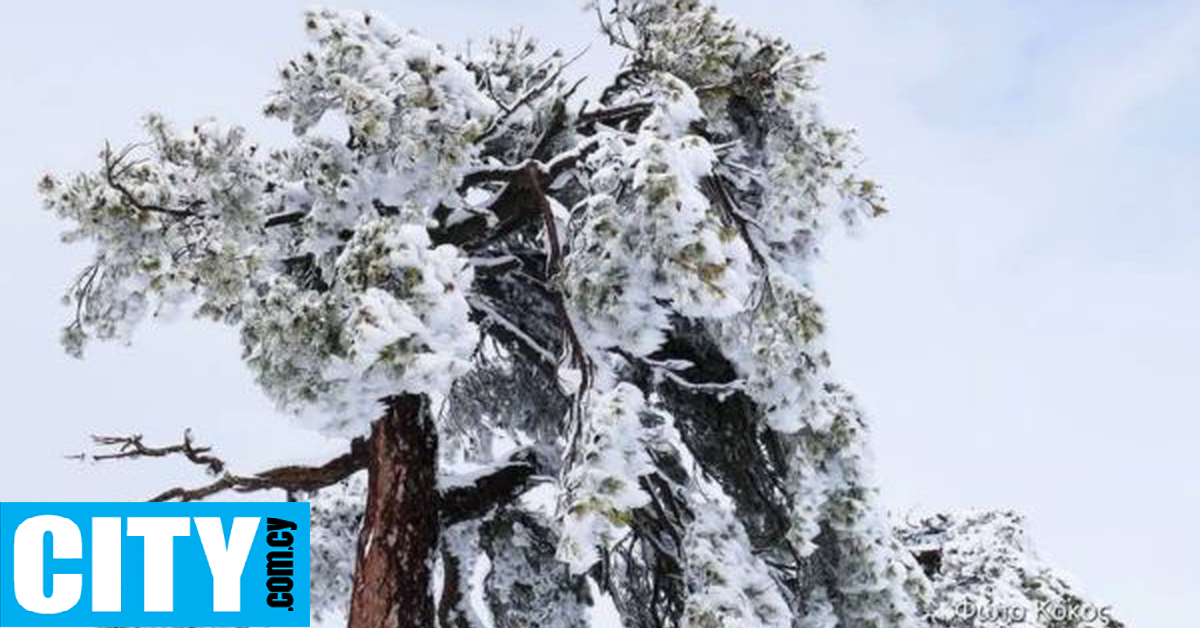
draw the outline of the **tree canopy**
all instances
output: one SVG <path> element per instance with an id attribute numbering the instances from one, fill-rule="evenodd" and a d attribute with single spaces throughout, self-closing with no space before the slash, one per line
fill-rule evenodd
<path id="1" fill-rule="evenodd" d="M 917 561 L 918 532 L 897 535 L 878 503 L 869 465 L 867 426 L 853 396 L 833 377 L 811 270 L 827 231 L 885 213 L 880 189 L 859 173 L 853 134 L 825 123 L 815 100 L 813 68 L 820 60 L 775 37 L 745 29 L 695 0 L 618 0 L 592 5 L 609 44 L 625 52 L 625 62 L 594 103 L 578 97 L 570 58 L 516 34 L 455 54 L 372 14 L 313 10 L 304 17 L 312 48 L 284 64 L 264 112 L 291 124 L 295 141 L 283 147 L 261 148 L 240 129 L 207 121 L 180 132 L 157 114 L 146 118 L 146 141 L 104 150 L 97 170 L 42 181 L 46 206 L 73 226 L 67 239 L 93 242 L 96 254 L 67 295 L 75 311 L 62 336 L 67 350 L 79 356 L 91 339 L 128 341 L 141 323 L 183 311 L 236 328 L 245 359 L 267 396 L 317 430 L 354 439 L 356 450 L 329 465 L 240 477 L 216 467 L 223 489 L 281 488 L 306 494 L 314 503 L 314 607 L 335 614 L 351 603 L 351 575 L 376 548 L 356 537 L 378 523 L 366 501 L 383 498 L 363 444 L 379 437 L 387 400 L 418 399 L 435 441 L 437 577 L 429 593 L 443 626 L 583 626 L 598 592 L 610 598 L 627 626 L 863 628 L 929 625 L 933 598 L 953 585 Z M 163 498 L 200 498 L 213 493 L 182 493 Z"/>

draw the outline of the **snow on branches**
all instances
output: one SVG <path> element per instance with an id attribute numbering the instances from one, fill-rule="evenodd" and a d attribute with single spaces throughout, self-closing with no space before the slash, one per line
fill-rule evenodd
<path id="1" fill-rule="evenodd" d="M 685 609 L 685 625 L 699 627 L 787 628 L 792 625 L 793 614 L 762 560 L 753 555 L 751 545 L 740 523 L 729 515 L 729 506 L 715 503 L 699 504 L 693 521 L 688 524 L 682 550 L 686 559 L 685 582 L 690 593 Z"/>
<path id="2" fill-rule="evenodd" d="M 360 225 L 335 263 L 331 288 L 324 292 L 299 290 L 294 283 L 281 278 L 268 287 L 265 298 L 249 307 L 243 334 L 247 360 L 264 388 L 284 407 L 302 408 L 325 429 L 354 433 L 360 431 L 379 415 L 377 400 L 397 392 L 440 394 L 448 390 L 455 377 L 469 370 L 469 358 L 477 343 L 477 332 L 469 319 L 465 291 L 472 281 L 472 270 L 453 246 L 432 247 L 425 228 L 375 218 Z M 317 338 L 328 344 L 312 343 Z"/>
<path id="3" fill-rule="evenodd" d="M 899 526 L 897 537 L 918 559 L 930 578 L 934 611 L 931 617 L 933 625 L 957 628 L 998 628 L 1003 626 L 1074 628 L 1120 628 L 1124 625 L 1114 617 L 1111 608 L 1093 601 L 1068 577 L 1045 563 L 1035 552 L 1026 536 L 1022 517 L 1010 512 L 969 512 L 956 515 L 935 515 Z"/>
<path id="4" fill-rule="evenodd" d="M 240 130 L 206 122 L 179 133 L 156 115 L 146 119 L 148 141 L 102 152 L 97 170 L 41 182 L 46 206 L 72 225 L 66 239 L 92 242 L 96 252 L 66 296 L 75 312 L 62 337 L 69 353 L 80 355 L 88 339 L 128 341 L 139 323 L 186 309 L 239 330 L 245 359 L 266 395 L 316 429 L 357 439 L 358 452 L 338 465 L 223 476 L 198 492 L 179 489 L 170 498 L 201 498 L 223 490 L 314 490 L 314 607 L 331 614 L 346 609 L 359 527 L 392 522 L 372 479 L 352 474 L 414 442 L 379 443 L 380 434 L 422 434 L 419 460 L 428 531 L 440 526 L 440 548 L 419 548 L 417 567 L 440 571 L 439 612 L 444 626 L 585 626 L 590 586 L 610 597 L 628 626 L 864 628 L 920 626 L 929 618 L 930 584 L 881 511 L 871 475 L 866 423 L 851 395 L 837 383 L 824 342 L 826 323 L 812 280 L 812 265 L 829 226 L 883 213 L 878 187 L 858 175 L 852 134 L 823 122 L 810 72 L 820 57 L 800 54 L 784 41 L 741 28 L 697 0 L 616 0 L 592 3 L 608 41 L 628 57 L 597 103 L 577 103 L 566 74 L 574 59 L 542 52 L 520 33 L 456 54 L 368 13 L 315 10 L 304 15 L 312 49 L 283 65 L 265 112 L 292 125 L 290 144 L 262 150 Z M 932 599 L 956 601 L 967 587 L 935 575 Z M 435 486 L 435 465 L 444 475 L 466 468 L 469 486 Z M 370 536 L 362 538 L 357 559 L 376 558 Z M 379 516 L 364 525 L 363 501 Z"/>
<path id="5" fill-rule="evenodd" d="M 63 335 L 68 350 L 79 355 L 88 337 L 127 340 L 139 321 L 196 302 L 196 313 L 241 327 L 246 359 L 265 391 L 285 409 L 304 413 L 321 430 L 358 435 L 380 414 L 379 397 L 406 392 L 442 395 L 467 366 L 478 339 L 465 299 L 472 282 L 472 269 L 456 246 L 433 244 L 426 224 L 441 203 L 457 204 L 457 188 L 477 149 L 475 141 L 496 111 L 463 64 L 415 36 L 403 34 L 370 15 L 311 12 L 306 20 L 319 50 L 288 64 L 267 111 L 292 120 L 300 136 L 296 147 L 265 154 L 245 142 L 243 132 L 206 123 L 178 135 L 157 115 L 147 119 L 150 142 L 117 152 L 105 148 L 99 172 L 79 174 L 63 183 L 49 176 L 41 186 L 49 207 L 78 226 L 68 237 L 95 241 L 98 253 L 69 294 L 78 313 Z M 349 145 L 303 134 L 331 110 L 348 117 L 352 137 Z"/>
<path id="6" fill-rule="evenodd" d="M 280 71 L 281 84 L 265 107 L 268 115 L 291 121 L 297 134 L 303 135 L 331 111 L 342 113 L 349 127 L 351 146 L 373 156 L 391 200 L 403 198 L 418 206 L 429 207 L 455 186 L 478 150 L 476 142 L 498 112 L 498 106 L 481 92 L 474 76 L 459 59 L 413 33 L 402 31 L 376 15 L 321 10 L 308 12 L 304 22 L 318 49 L 288 63 Z"/>
<path id="7" fill-rule="evenodd" d="M 63 333 L 63 343 L 69 353 L 80 356 L 87 337 L 128 341 L 133 329 L 147 316 L 170 316 L 186 301 L 197 298 L 199 314 L 221 320 L 236 320 L 251 278 L 261 263 L 254 203 L 265 185 L 253 146 L 248 146 L 240 129 L 225 129 L 210 123 L 196 125 L 188 135 L 176 134 L 159 116 L 149 116 L 145 125 L 150 140 L 118 151 L 104 147 L 100 170 L 59 179 L 49 174 L 39 183 L 47 208 L 74 225 L 63 237 L 67 241 L 90 240 L 97 245 L 96 255 L 65 296 L 75 307 L 74 317 Z"/>
<path id="8" fill-rule="evenodd" d="M 688 128 L 703 117 L 696 94 L 683 82 L 663 73 L 648 77 L 649 85 L 624 96 L 626 100 L 653 104 L 637 135 L 611 129 L 598 133 L 599 148 L 590 155 L 587 166 L 593 172 L 566 270 L 563 284 L 598 348 L 622 347 L 636 355 L 646 355 L 656 350 L 664 339 L 671 314 L 702 318 L 722 318 L 744 310 L 756 276 L 747 245 L 703 190 L 702 181 L 711 176 L 718 157 L 708 141 Z"/>
<path id="9" fill-rule="evenodd" d="M 579 462 L 568 467 L 564 483 L 566 504 L 558 555 L 577 574 L 584 573 L 601 559 L 601 551 L 610 549 L 627 530 L 634 509 L 647 505 L 650 497 L 639 488 L 639 478 L 653 470 L 641 421 L 645 401 L 640 390 L 631 384 L 620 383 L 610 391 L 597 391 L 589 396 L 582 411 L 582 432 L 579 436 Z"/>

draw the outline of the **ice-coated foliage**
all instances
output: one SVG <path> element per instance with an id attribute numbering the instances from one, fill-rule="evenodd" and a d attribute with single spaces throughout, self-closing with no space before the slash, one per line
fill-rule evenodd
<path id="1" fill-rule="evenodd" d="M 717 503 L 697 504 L 694 518 L 689 524 L 682 544 L 685 561 L 685 581 L 689 593 L 682 625 L 688 628 L 785 628 L 792 625 L 792 612 L 770 576 L 765 564 L 752 553 L 752 548 L 740 522 L 730 516 L 729 509 Z"/>
<path id="2" fill-rule="evenodd" d="M 818 543 L 823 533 L 836 548 L 841 564 L 832 578 L 838 600 L 838 614 L 847 626 L 920 626 L 921 612 L 928 599 L 928 585 L 912 556 L 894 539 L 889 521 L 878 504 L 870 472 L 870 457 L 866 442 L 865 424 L 852 397 L 838 386 L 826 385 L 823 411 L 829 418 L 828 424 L 819 429 L 809 427 L 785 437 L 790 455 L 788 489 L 792 496 L 790 541 L 801 555 L 813 555 L 820 549 Z"/>
<path id="3" fill-rule="evenodd" d="M 285 407 L 303 408 L 316 425 L 330 431 L 355 433 L 379 415 L 377 399 L 401 392 L 444 394 L 457 376 L 465 372 L 479 337 L 469 319 L 465 291 L 472 281 L 472 270 L 452 246 L 432 247 L 425 228 L 384 219 L 371 219 L 360 224 L 334 265 L 333 284 L 327 291 L 303 290 L 287 277 L 277 278 L 267 286 L 262 300 L 248 305 L 243 334 L 247 360 L 265 389 Z"/>
<path id="4" fill-rule="evenodd" d="M 852 134 L 823 122 L 811 72 L 821 57 L 797 53 L 787 42 L 742 28 L 697 0 L 608 0 L 592 4 L 608 42 L 627 58 L 593 103 L 576 97 L 565 54 L 542 52 L 520 33 L 453 53 L 373 14 L 316 10 L 304 14 L 312 49 L 283 65 L 265 113 L 290 123 L 295 135 L 285 147 L 259 148 L 239 129 L 206 122 L 179 133 L 157 115 L 146 119 L 147 141 L 102 152 L 98 170 L 41 181 L 46 206 L 71 225 L 66 239 L 93 243 L 95 254 L 67 295 L 75 314 L 63 334 L 67 350 L 79 356 L 90 338 L 128 342 L 138 323 L 187 310 L 238 329 L 246 361 L 266 395 L 313 427 L 341 436 L 363 436 L 381 413 L 380 399 L 404 393 L 423 395 L 437 409 L 443 491 L 466 490 L 506 467 L 518 490 L 460 499 L 468 513 L 442 522 L 437 605 L 443 628 L 588 626 L 593 587 L 615 606 L 626 628 L 897 628 L 964 625 L 944 613 L 955 604 L 1076 599 L 1068 586 L 1027 554 L 1011 519 L 995 516 L 931 520 L 895 532 L 881 508 L 871 473 L 866 420 L 832 370 L 812 267 L 829 227 L 884 213 L 878 188 L 858 174 Z M 361 474 L 310 496 L 313 504 L 313 609 L 320 619 L 346 611 L 366 488 Z M 938 570 L 917 560 L 937 551 Z M 447 492 L 431 508 L 456 504 Z"/>
<path id="5" fill-rule="evenodd" d="M 80 355 L 88 336 L 127 341 L 135 326 L 148 316 L 169 316 L 185 302 L 197 298 L 199 314 L 223 320 L 238 320 L 243 299 L 265 261 L 257 233 L 260 220 L 254 205 L 265 187 L 263 170 L 240 130 L 222 128 L 212 123 L 197 124 L 189 134 L 177 134 L 158 116 L 149 116 L 144 124 L 150 139 L 144 144 L 116 152 L 106 146 L 101 155 L 103 166 L 99 172 L 76 174 L 63 180 L 48 174 L 39 185 L 47 207 L 73 226 L 64 236 L 65 241 L 93 241 L 98 249 L 93 262 L 84 269 L 66 297 L 75 307 L 75 317 L 63 332 L 64 345 L 72 355 Z"/>
<path id="6" fill-rule="evenodd" d="M 796 623 L 797 628 L 835 628 L 838 624 L 838 618 L 830 601 L 827 590 L 824 586 L 818 586 L 809 592 L 808 599 L 805 606 L 805 612 L 801 619 Z"/>
<path id="7" fill-rule="evenodd" d="M 284 408 L 312 417 L 314 426 L 335 433 L 360 434 L 379 413 L 378 398 L 404 392 L 444 395 L 455 377 L 465 372 L 478 339 L 465 299 L 472 282 L 472 270 L 457 246 L 433 243 L 427 229 L 438 207 L 462 205 L 456 187 L 478 151 L 475 142 L 498 108 L 481 94 L 467 66 L 414 35 L 403 33 L 371 15 L 314 11 L 305 18 L 317 49 L 286 65 L 267 112 L 294 122 L 297 146 L 265 153 L 246 141 L 242 131 L 206 123 L 179 135 L 157 116 L 147 118 L 148 143 L 117 152 L 105 149 L 100 170 L 60 181 L 48 176 L 41 185 L 48 207 L 76 225 L 69 238 L 95 241 L 97 254 L 69 294 L 78 313 L 63 335 L 68 350 L 79 355 L 88 337 L 127 340 L 138 322 L 193 303 L 198 314 L 241 327 L 246 359 L 264 390 Z M 351 127 L 348 143 L 306 134 L 317 121 L 336 112 Z"/>
<path id="8" fill-rule="evenodd" d="M 481 548 L 492 557 L 490 567 L 484 581 L 484 586 L 493 607 L 497 626 L 504 628 L 519 628 L 527 626 L 552 626 L 564 628 L 581 628 L 590 625 L 587 615 L 588 593 L 582 579 L 571 577 L 564 573 L 564 567 L 556 558 L 554 540 L 547 521 L 533 513 L 511 510 L 501 512 L 484 524 L 481 533 Z"/>
<path id="9" fill-rule="evenodd" d="M 573 305 L 598 348 L 621 347 L 637 355 L 651 354 L 663 342 L 671 314 L 707 318 L 725 318 L 746 308 L 756 273 L 745 242 L 704 192 L 705 183 L 712 175 L 718 156 L 704 136 L 688 130 L 703 117 L 696 94 L 685 83 L 667 74 L 655 73 L 648 78 L 649 83 L 623 99 L 649 104 L 652 108 L 637 135 L 617 130 L 601 131 L 596 139 L 600 146 L 588 159 L 591 195 L 584 201 L 564 280 Z"/>
<path id="10" fill-rule="evenodd" d="M 477 139 L 485 132 L 499 108 L 480 91 L 475 77 L 460 60 L 413 33 L 402 31 L 376 15 L 310 10 L 304 21 L 309 35 L 317 44 L 317 50 L 287 63 L 280 71 L 281 84 L 266 106 L 266 114 L 290 121 L 298 135 L 302 135 L 333 110 L 342 114 L 349 127 L 352 146 L 368 157 L 360 167 L 373 189 L 363 191 L 385 204 L 430 209 L 447 199 L 478 152 Z M 349 187 L 357 187 L 363 183 L 351 181 Z"/>
<path id="11" fill-rule="evenodd" d="M 785 487 L 791 520 L 790 539 L 798 556 L 813 556 L 823 530 L 841 562 L 832 579 L 834 612 L 845 626 L 919 626 L 923 580 L 911 559 L 896 544 L 874 501 L 862 421 L 851 399 L 833 382 L 822 340 L 825 322 L 811 287 L 810 268 L 830 211 L 852 223 L 857 216 L 882 211 L 873 185 L 855 176 L 845 133 L 824 125 L 812 100 L 808 69 L 815 59 L 795 53 L 785 42 L 742 30 L 697 1 L 636 1 L 616 3 L 609 36 L 631 49 L 652 72 L 665 73 L 688 85 L 697 102 L 681 109 L 690 113 L 687 124 L 728 149 L 715 160 L 708 199 L 723 206 L 725 226 L 732 237 L 757 255 L 759 276 L 743 273 L 740 279 L 753 287 L 739 292 L 741 306 L 677 314 L 708 319 L 721 351 L 742 378 L 741 388 L 756 405 L 762 421 L 780 433 L 790 471 Z M 653 113 L 641 128 L 655 128 Z M 625 91 L 636 93 L 646 90 L 639 86 Z"/>
<path id="12" fill-rule="evenodd" d="M 601 550 L 610 549 L 628 529 L 633 510 L 647 505 L 649 497 L 639 486 L 639 478 L 653 470 L 641 419 L 646 404 L 641 391 L 630 383 L 620 383 L 611 390 L 590 392 L 582 410 L 582 431 L 579 435 L 578 462 L 569 466 L 564 479 L 565 513 L 558 556 L 570 565 L 573 573 L 584 573 L 601 558 Z"/>
<path id="13" fill-rule="evenodd" d="M 444 571 L 442 586 L 443 592 L 447 589 L 458 591 L 471 591 L 476 574 L 481 567 L 481 561 L 486 560 L 486 554 L 480 551 L 480 521 L 474 520 L 447 527 L 441 534 L 442 560 L 449 568 Z M 483 625 L 485 620 L 469 595 L 458 595 L 452 604 L 442 605 L 440 619 L 446 626 L 474 626 Z"/>
<path id="14" fill-rule="evenodd" d="M 829 356 L 822 346 L 824 323 L 822 310 L 809 290 L 788 278 L 776 278 L 753 311 L 717 324 L 715 332 L 730 359 L 745 379 L 747 391 L 760 405 L 764 420 L 775 430 L 789 434 L 805 428 L 820 432 L 829 430 L 832 419 L 829 406 Z"/>
<path id="15" fill-rule="evenodd" d="M 956 628 L 999 628 L 1003 626 L 1022 628 L 1121 628 L 1123 624 L 1115 619 L 1111 608 L 1091 599 L 1064 574 L 1046 564 L 1034 551 L 1026 536 L 1021 517 L 1009 512 L 969 512 L 956 515 L 935 515 L 900 526 L 896 533 L 901 542 L 920 559 L 932 583 L 934 612 L 931 617 L 932 625 Z"/>
<path id="16" fill-rule="evenodd" d="M 346 615 L 348 609 L 356 549 L 356 539 L 362 524 L 362 505 L 366 495 L 366 480 L 364 473 L 360 473 L 309 497 L 311 530 L 310 546 L 311 596 L 310 601 L 314 618 L 318 620 Z"/>
<path id="17" fill-rule="evenodd" d="M 815 90 L 810 69 L 822 56 L 800 54 L 782 39 L 743 29 L 718 13 L 715 7 L 698 0 L 621 0 L 614 4 L 616 18 L 609 32 L 622 44 L 637 51 L 640 63 L 670 74 L 703 91 L 702 107 L 711 115 L 710 126 L 714 132 L 740 134 L 745 142 L 738 158 L 754 168 L 751 174 L 762 187 L 758 226 L 767 242 L 804 245 L 807 254 L 827 222 L 826 214 L 832 202 L 842 216 L 855 222 L 860 214 L 873 215 L 884 211 L 876 185 L 856 175 L 853 159 L 855 150 L 847 131 L 824 124 L 811 94 Z M 744 116 L 746 108 L 757 110 L 756 120 Z M 621 29 L 622 22 L 632 28 Z"/>

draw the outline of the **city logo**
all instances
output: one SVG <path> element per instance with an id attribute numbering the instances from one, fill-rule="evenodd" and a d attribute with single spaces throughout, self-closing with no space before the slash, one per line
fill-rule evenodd
<path id="1" fill-rule="evenodd" d="M 103 627 L 238 626 L 291 627 L 309 626 L 309 505 L 305 503 L 0 503 L 0 627 Z"/>

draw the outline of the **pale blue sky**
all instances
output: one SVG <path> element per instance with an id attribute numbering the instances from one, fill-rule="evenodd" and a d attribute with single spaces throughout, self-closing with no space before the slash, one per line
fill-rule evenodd
<path id="1" fill-rule="evenodd" d="M 889 504 L 900 513 L 967 507 L 1016 509 L 1026 514 L 1038 548 L 1137 628 L 1191 628 L 1200 618 L 1191 602 L 1200 586 L 1198 415 L 1200 408 L 1200 299 L 1196 292 L 1200 258 L 1200 121 L 1200 2 L 871 0 L 743 1 L 724 5 L 747 24 L 770 30 L 830 57 L 820 76 L 828 118 L 860 129 L 869 172 L 885 185 L 894 213 L 857 238 L 834 241 L 818 285 L 831 311 L 833 351 L 839 374 L 861 395 L 875 426 L 879 476 Z M 57 457 L 84 447 L 86 433 L 139 431 L 167 440 L 188 424 L 245 470 L 281 460 L 312 459 L 337 446 L 287 424 L 254 389 L 230 332 L 189 322 L 144 332 L 132 349 L 97 346 L 85 362 L 68 361 L 57 348 L 57 328 L 67 315 L 56 299 L 84 258 L 84 249 L 57 244 L 58 225 L 39 209 L 32 187 L 39 173 L 88 167 L 104 138 L 119 142 L 136 138 L 138 116 L 153 108 L 184 124 L 207 114 L 245 126 L 268 142 L 284 140 L 286 129 L 257 115 L 277 65 L 303 45 L 299 14 L 308 2 L 209 0 L 165 3 L 122 1 L 100 3 L 10 2 L 0 29 L 0 295 L 0 376 L 6 431 L 0 449 L 0 500 L 134 499 L 187 476 L 176 465 L 78 466 Z M 330 5 L 374 8 L 449 45 L 518 25 L 572 51 L 595 40 L 592 23 L 573 0 L 338 2 Z M 597 48 L 580 65 L 602 79 L 615 60 Z"/>

